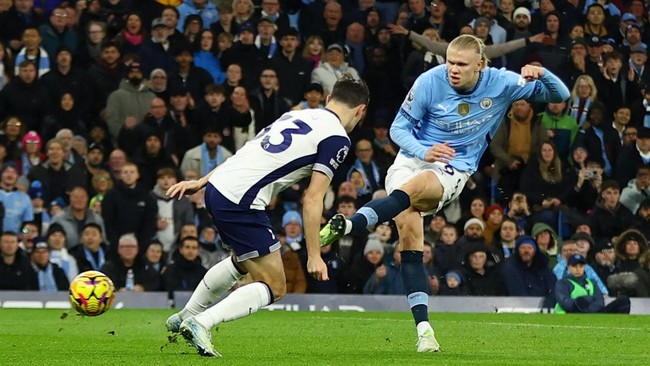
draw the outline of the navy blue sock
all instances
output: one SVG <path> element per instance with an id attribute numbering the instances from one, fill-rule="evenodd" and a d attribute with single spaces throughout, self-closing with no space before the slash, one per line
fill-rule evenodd
<path id="1" fill-rule="evenodd" d="M 426 274 L 423 262 L 423 251 L 408 251 L 406 250 L 401 252 L 401 272 L 405 288 L 407 293 L 407 297 L 416 325 L 423 321 L 428 321 L 428 296 L 429 288 Z"/>
<path id="2" fill-rule="evenodd" d="M 410 207 L 410 197 L 403 191 L 399 190 L 395 190 L 389 196 L 379 199 L 373 200 L 358 210 L 355 214 L 350 217 L 352 224 L 351 233 L 362 233 L 367 227 L 382 223 L 392 219 L 403 211 Z"/>

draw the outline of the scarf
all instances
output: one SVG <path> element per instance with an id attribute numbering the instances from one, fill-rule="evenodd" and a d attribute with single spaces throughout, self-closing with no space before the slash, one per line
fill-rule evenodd
<path id="1" fill-rule="evenodd" d="M 643 123 L 643 126 L 646 127 L 650 128 L 650 105 L 646 99 L 644 98 L 642 104 L 643 102 L 643 105 L 645 112 Z"/>
<path id="2" fill-rule="evenodd" d="M 61 268 L 67 276 L 70 272 L 70 258 L 65 248 L 60 250 L 51 250 L 51 255 L 50 262 L 57 264 Z"/>
<path id="3" fill-rule="evenodd" d="M 105 261 L 105 257 L 103 249 L 100 246 L 98 253 L 98 257 L 99 261 L 97 262 L 94 257 L 92 253 L 85 247 L 82 247 L 83 251 L 85 255 L 85 257 L 91 265 L 92 269 L 94 270 L 98 270 L 104 265 Z"/>
<path id="4" fill-rule="evenodd" d="M 224 159 L 222 150 L 222 146 L 217 146 L 215 158 L 211 159 L 205 142 L 201 146 L 202 159 L 201 157 L 202 164 L 202 173 L 201 171 L 202 176 L 206 175 L 219 165 L 223 163 Z"/>
<path id="5" fill-rule="evenodd" d="M 143 40 L 143 36 L 140 34 L 134 34 L 136 35 L 130 34 L 131 33 L 125 31 L 124 33 L 124 37 L 126 41 L 133 45 L 137 46 L 141 44 Z"/>
<path id="6" fill-rule="evenodd" d="M 39 47 L 39 54 L 38 58 L 37 69 L 38 79 L 46 73 L 50 71 L 50 63 L 48 54 L 43 47 Z M 15 60 L 15 75 L 18 75 L 19 71 L 19 65 L 24 61 L 28 60 L 26 53 L 26 49 L 24 46 L 20 51 Z"/>
<path id="7" fill-rule="evenodd" d="M 347 176 L 347 180 L 350 180 L 351 173 L 355 170 L 359 171 L 364 181 L 365 185 L 363 188 L 358 188 L 357 190 L 359 195 L 369 194 L 373 192 L 372 188 L 369 183 L 363 164 L 359 159 L 356 159 L 353 166 L 349 171 Z M 380 175 L 378 167 L 374 161 L 371 161 L 371 166 L 373 177 L 375 181 L 379 186 L 380 183 Z"/>
<path id="8" fill-rule="evenodd" d="M 49 262 L 45 268 L 39 268 L 36 264 L 32 262 L 32 268 L 36 271 L 38 276 L 39 290 L 42 291 L 55 292 L 58 290 L 56 284 L 53 274 L 52 264 Z"/>
<path id="9" fill-rule="evenodd" d="M 591 97 L 587 98 L 582 109 L 580 109 L 580 98 L 578 97 L 574 99 L 569 107 L 569 114 L 572 118 L 578 122 L 579 127 L 582 127 L 586 121 L 588 111 L 591 105 L 592 101 Z"/>
<path id="10" fill-rule="evenodd" d="M 273 35 L 272 38 L 271 43 L 269 46 L 269 50 L 267 56 L 268 59 L 271 59 L 274 55 L 277 49 L 277 44 L 276 39 Z M 258 50 L 262 47 L 261 40 L 260 36 L 258 35 L 255 39 L 254 43 L 255 45 Z"/>
<path id="11" fill-rule="evenodd" d="M 27 176 L 27 175 L 33 166 L 37 165 L 39 164 L 33 164 L 31 160 L 26 152 L 21 153 L 21 174 L 25 176 Z"/>

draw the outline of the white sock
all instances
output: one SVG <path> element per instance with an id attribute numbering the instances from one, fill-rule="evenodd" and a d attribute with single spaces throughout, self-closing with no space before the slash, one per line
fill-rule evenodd
<path id="1" fill-rule="evenodd" d="M 198 285 L 188 302 L 180 313 L 181 319 L 185 319 L 201 313 L 218 298 L 232 287 L 243 276 L 236 268 L 231 257 L 224 259 L 209 269 L 202 280 Z"/>
<path id="2" fill-rule="evenodd" d="M 255 282 L 239 288 L 233 292 L 227 297 L 202 313 L 194 317 L 197 323 L 209 329 L 221 323 L 238 319 L 253 314 L 262 307 L 270 304 L 272 298 L 269 287 L 265 283 L 259 282 Z"/>
<path id="3" fill-rule="evenodd" d="M 353 225 L 351 221 L 351 220 L 346 219 L 346 223 L 344 231 L 344 235 L 348 235 L 351 232 Z"/>
<path id="4" fill-rule="evenodd" d="M 418 336 L 420 336 L 429 330 L 433 330 L 429 322 L 427 321 L 423 321 L 419 323 L 418 323 L 416 327 Z"/>

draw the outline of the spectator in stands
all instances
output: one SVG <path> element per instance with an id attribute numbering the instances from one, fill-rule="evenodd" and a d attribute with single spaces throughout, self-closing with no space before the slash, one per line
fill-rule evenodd
<path id="1" fill-rule="evenodd" d="M 363 289 L 363 294 L 386 295 L 402 295 L 406 293 L 404 286 L 404 282 L 398 268 L 386 263 L 382 263 L 383 257 L 385 252 L 384 248 L 376 234 L 370 234 L 364 248 L 364 254 L 372 264 L 375 259 L 379 260 L 378 266 L 375 268 L 374 272 L 366 282 Z"/>
<path id="2" fill-rule="evenodd" d="M 285 213 L 282 218 L 282 228 L 284 232 L 285 240 L 285 244 L 289 246 L 292 250 L 297 252 L 302 249 L 302 243 L 304 239 L 302 227 L 303 223 L 301 215 L 297 211 L 291 210 Z"/>
<path id="3" fill-rule="evenodd" d="M 157 230 L 155 237 L 162 243 L 164 252 L 171 252 L 174 244 L 182 226 L 194 222 L 192 206 L 188 198 L 184 197 L 180 200 L 171 198 L 166 195 L 166 191 L 177 182 L 176 173 L 173 168 L 162 168 L 158 170 L 156 184 L 153 188 L 151 194 L 157 203 L 157 217 L 156 226 Z"/>
<path id="4" fill-rule="evenodd" d="M 145 261 L 138 256 L 139 246 L 137 238 L 134 234 L 124 234 L 120 236 L 117 246 L 117 252 L 118 256 L 113 260 L 106 261 L 100 271 L 106 274 L 113 282 L 117 291 L 155 291 L 161 288 L 160 280 L 157 272 L 151 267 L 147 268 Z"/>
<path id="5" fill-rule="evenodd" d="M 636 174 L 636 178 L 630 180 L 625 188 L 622 189 L 620 200 L 621 204 L 628 208 L 633 213 L 637 212 L 642 201 L 650 197 L 650 165 L 646 165 L 644 166 L 639 166 Z"/>
<path id="6" fill-rule="evenodd" d="M 538 245 L 539 250 L 547 256 L 549 260 L 549 268 L 553 269 L 557 263 L 558 248 L 560 243 L 557 232 L 552 227 L 542 222 L 539 222 L 534 224 L 531 231 L 531 235 Z"/>
<path id="7" fill-rule="evenodd" d="M 233 8 L 232 4 L 226 2 L 222 2 L 217 5 L 217 7 L 219 14 L 219 18 L 217 22 L 211 24 L 210 28 L 213 33 L 215 37 L 222 34 L 227 34 L 232 35 L 237 33 L 234 30 L 235 27 L 233 21 L 234 17 Z"/>
<path id="8" fill-rule="evenodd" d="M 499 205 L 495 204 L 488 207 L 485 211 L 484 217 L 485 228 L 483 231 L 483 236 L 485 245 L 489 248 L 493 248 L 493 241 L 496 233 L 500 228 L 504 218 L 504 209 Z"/>
<path id="9" fill-rule="evenodd" d="M 146 190 L 151 190 L 155 184 L 156 180 L 156 175 L 159 169 L 166 167 L 176 169 L 176 165 L 173 158 L 162 145 L 163 140 L 160 131 L 150 130 L 145 136 L 144 142 L 136 152 L 133 157 L 133 161 L 138 167 L 140 174 L 140 178 L 138 182 L 139 186 Z"/>
<path id="10" fill-rule="evenodd" d="M 49 225 L 46 238 L 50 251 L 50 262 L 51 262 L 59 266 L 64 272 L 68 280 L 71 281 L 77 276 L 79 272 L 76 260 L 68 251 L 67 238 L 64 228 L 60 224 L 54 224 Z"/>
<path id="11" fill-rule="evenodd" d="M 65 130 L 66 134 L 74 135 L 87 136 L 86 123 L 83 119 L 83 112 L 74 96 L 69 92 L 64 92 L 54 104 L 53 113 L 47 116 L 43 122 L 43 125 L 41 130 L 45 141 L 48 141 L 56 137 L 61 138 L 60 132 Z M 73 163 L 78 162 L 73 159 L 69 162 Z M 70 152 L 67 148 L 68 145 L 66 143 L 66 152 Z M 78 154 L 74 154 L 77 158 L 81 158 Z M 44 78 L 53 73 L 49 72 Z"/>
<path id="12" fill-rule="evenodd" d="M 66 291 L 69 287 L 69 281 L 64 271 L 56 264 L 50 262 L 50 250 L 47 242 L 42 239 L 44 238 L 39 238 L 35 243 L 31 254 L 31 262 L 32 268 L 36 282 L 35 288 L 41 291 L 46 291 L 50 292 L 59 291 Z"/>
<path id="13" fill-rule="evenodd" d="M 137 61 L 132 61 L 128 67 L 129 70 L 125 81 L 121 83 L 120 88 L 109 95 L 106 106 L 106 120 L 112 138 L 117 140 L 121 126 L 132 127 L 139 123 L 149 110 L 151 101 L 155 98 L 155 94 L 149 90 L 144 82 L 144 75 L 141 69 L 141 64 Z"/>
<path id="14" fill-rule="evenodd" d="M 258 132 L 264 129 L 276 120 L 282 115 L 291 109 L 291 101 L 282 97 L 281 86 L 278 79 L 277 72 L 273 69 L 269 67 L 262 67 L 259 82 L 260 88 L 252 93 L 251 97 L 252 103 L 252 107 L 255 117 L 255 131 Z"/>
<path id="15" fill-rule="evenodd" d="M 147 31 L 142 27 L 142 19 L 140 15 L 134 12 L 132 12 L 126 15 L 126 21 L 123 29 L 119 32 L 115 38 L 115 40 L 122 54 L 126 54 L 133 53 L 137 54 L 142 44 L 148 37 Z"/>
<path id="16" fill-rule="evenodd" d="M 120 149 L 114 149 L 109 155 L 108 162 L 109 172 L 113 178 L 114 181 L 117 181 L 119 178 L 121 170 L 128 160 L 124 151 Z"/>
<path id="17" fill-rule="evenodd" d="M 164 283 L 164 287 L 170 294 L 174 291 L 192 291 L 199 283 L 207 271 L 201 264 L 199 256 L 199 239 L 196 237 L 186 237 L 181 242 L 179 248 L 179 254 L 168 267 L 163 275 Z"/>
<path id="18" fill-rule="evenodd" d="M 107 193 L 102 203 L 102 215 L 105 220 L 106 228 L 106 235 L 111 245 L 115 246 L 121 236 L 128 233 L 133 233 L 141 244 L 148 243 L 155 233 L 156 229 L 156 218 L 157 206 L 155 200 L 150 196 L 148 191 L 138 187 L 137 184 L 140 177 L 137 165 L 133 163 L 129 162 L 124 164 L 120 172 L 120 179 L 117 185 Z"/>
<path id="19" fill-rule="evenodd" d="M 4 231 L 0 236 L 0 290 L 33 290 L 35 286 L 35 274 L 31 267 L 30 262 L 25 253 L 19 247 L 18 242 L 18 238 L 15 232 L 8 231 Z"/>
<path id="20" fill-rule="evenodd" d="M 19 175 L 18 167 L 12 162 L 4 163 L 0 179 L 0 199 L 4 208 L 4 214 L 2 220 L 2 230 L 18 233 L 22 222 L 28 222 L 34 220 L 32 204 L 30 197 L 24 192 L 17 190 L 16 185 Z"/>
<path id="21" fill-rule="evenodd" d="M 634 219 L 631 227 L 638 230 L 642 232 L 646 238 L 650 238 L 650 199 L 647 199 L 640 203 L 638 210 Z"/>
<path id="22" fill-rule="evenodd" d="M 25 125 L 25 130 L 40 130 L 42 122 L 46 115 L 50 113 L 51 108 L 50 97 L 40 81 L 36 77 L 36 68 L 33 62 L 29 61 L 24 61 L 17 65 L 18 70 L 17 77 L 0 91 L 0 116 L 14 116 Z"/>
<path id="23" fill-rule="evenodd" d="M 454 269 L 445 273 L 443 277 L 444 281 L 440 285 L 438 296 L 467 296 L 468 294 L 467 287 L 466 289 L 464 279 L 460 270 Z"/>
<path id="24" fill-rule="evenodd" d="M 434 262 L 434 266 L 442 273 L 446 273 L 448 270 L 459 267 L 462 254 L 460 246 L 456 244 L 458 237 L 458 233 L 456 227 L 451 224 L 447 224 L 441 229 L 440 240 L 435 244 L 435 248 L 433 256 Z"/>
<path id="25" fill-rule="evenodd" d="M 489 266 L 489 259 L 491 255 L 491 251 L 486 247 L 482 245 L 478 245 L 469 249 L 464 259 L 464 270 L 465 286 L 470 296 L 502 296 L 506 293 L 502 278 L 497 266 Z"/>
<path id="26" fill-rule="evenodd" d="M 621 53 L 615 51 L 605 55 L 605 66 L 602 79 L 599 86 L 601 92 L 600 95 L 601 99 L 607 101 L 607 106 L 610 111 L 616 111 L 620 106 L 633 104 L 639 97 L 640 92 L 639 85 L 635 82 L 632 69 L 626 70 L 623 66 L 624 61 L 627 61 Z"/>
<path id="27" fill-rule="evenodd" d="M 170 73 L 170 78 L 169 82 L 170 88 L 182 88 L 187 90 L 195 101 L 200 100 L 208 86 L 214 83 L 213 78 L 208 71 L 194 64 L 193 51 L 188 45 L 177 47 L 174 54 L 176 63 L 173 69 L 175 71 Z"/>
<path id="28" fill-rule="evenodd" d="M 69 193 L 70 201 L 70 205 L 64 208 L 62 212 L 53 217 L 52 224 L 57 224 L 61 225 L 65 232 L 69 248 L 79 243 L 81 234 L 83 229 L 87 223 L 93 223 L 99 226 L 103 234 L 104 232 L 104 221 L 102 217 L 91 210 L 88 205 L 89 199 L 87 191 L 83 186 L 75 186 Z M 102 236 L 102 241 L 106 240 L 106 236 Z"/>
<path id="29" fill-rule="evenodd" d="M 204 28 L 208 29 L 211 25 L 219 20 L 219 13 L 215 4 L 207 0 L 185 0 L 177 7 L 179 14 L 179 21 L 176 27 L 180 31 L 184 29 L 184 20 L 190 15 L 199 15 L 202 20 Z"/>
<path id="30" fill-rule="evenodd" d="M 64 159 L 64 144 L 59 138 L 49 140 L 46 146 L 47 159 L 46 161 L 31 169 L 27 177 L 31 181 L 38 180 L 42 182 L 45 192 L 45 196 L 49 199 L 54 199 L 58 197 L 66 198 L 69 191 L 76 185 L 83 184 L 87 181 L 83 165 L 77 164 L 73 165 L 68 161 Z"/>
<path id="31" fill-rule="evenodd" d="M 280 32 L 278 36 L 280 48 L 270 61 L 270 66 L 275 70 L 279 84 L 281 88 L 279 92 L 281 96 L 289 100 L 291 105 L 296 105 L 302 100 L 303 96 L 307 99 L 308 87 L 311 80 L 311 67 L 309 61 L 297 54 L 298 47 L 300 46 L 300 40 L 298 32 L 295 28 L 287 28 L 284 32 Z M 269 0 L 273 2 L 278 0 Z"/>
<path id="32" fill-rule="evenodd" d="M 183 141 L 187 136 L 186 130 L 172 119 L 168 111 L 165 100 L 155 97 L 150 101 L 149 113 L 140 123 L 133 126 L 125 124 L 120 130 L 118 139 L 119 145 L 129 156 L 133 157 L 136 153 L 138 149 L 142 147 L 147 137 L 153 134 L 158 135 L 161 139 L 162 146 L 174 161 L 175 164 L 184 153 L 185 142 Z"/>
<path id="33" fill-rule="evenodd" d="M 528 101 L 520 100 L 513 103 L 511 111 L 499 128 L 490 144 L 490 150 L 495 160 L 492 178 L 501 191 L 503 196 L 510 197 L 519 187 L 522 173 L 532 155 L 540 150 L 543 140 L 548 139 L 548 134 L 542 122 L 534 117 L 534 113 Z"/>
<path id="34" fill-rule="evenodd" d="M 571 152 L 571 147 L 578 132 L 579 128 L 575 120 L 567 114 L 566 109 L 567 103 L 564 101 L 559 103 L 548 103 L 545 111 L 540 114 L 542 123 L 546 129 L 549 136 L 556 147 L 559 156 L 563 164 L 566 164 L 570 161 L 569 156 Z"/>
<path id="35" fill-rule="evenodd" d="M 312 71 L 311 78 L 311 82 L 320 84 L 325 91 L 326 95 L 329 95 L 335 82 L 339 79 L 340 75 L 347 73 L 351 75 L 354 79 L 359 79 L 359 75 L 357 71 L 346 63 L 344 57 L 344 49 L 340 44 L 335 43 L 328 46 L 325 57 L 325 61 L 321 61 L 317 67 Z M 329 3 L 328 6 L 331 4 L 337 4 L 335 3 Z"/>
<path id="36" fill-rule="evenodd" d="M 306 39 L 302 54 L 302 58 L 310 62 L 313 71 L 319 65 L 321 61 L 325 59 L 325 46 L 321 37 L 319 36 L 313 35 Z"/>
<path id="37" fill-rule="evenodd" d="M 203 143 L 187 151 L 184 156 L 180 168 L 182 174 L 184 175 L 189 171 L 195 172 L 197 176 L 203 176 L 221 164 L 232 155 L 232 152 L 221 145 L 222 140 L 221 131 L 216 124 L 211 123 L 206 125 L 203 137 Z"/>
<path id="38" fill-rule="evenodd" d="M 469 205 L 468 210 L 463 212 L 460 219 L 455 224 L 459 232 L 464 232 L 465 228 L 465 223 L 470 219 L 475 218 L 482 222 L 485 214 L 485 210 L 487 206 L 486 200 L 483 197 L 477 196 L 472 198 Z"/>
<path id="39" fill-rule="evenodd" d="M 103 234 L 101 226 L 95 223 L 88 222 L 83 228 L 80 236 L 80 240 L 78 244 L 73 244 L 70 250 L 70 254 L 75 258 L 80 273 L 89 270 L 95 270 L 99 271 L 103 266 L 109 253 L 108 252 L 108 248 L 102 238 Z"/>
<path id="40" fill-rule="evenodd" d="M 625 130 L 630 124 L 631 118 L 631 109 L 629 105 L 621 105 L 614 111 L 612 125 L 618 133 L 622 145 L 624 146 Z"/>
<path id="41" fill-rule="evenodd" d="M 420 44 L 413 41 L 411 46 L 415 49 L 408 55 L 401 73 L 401 80 L 404 88 L 410 89 L 419 75 L 428 70 L 444 62 L 444 57 L 440 55 L 436 55 Z M 440 42 L 440 39 L 437 32 L 433 28 L 429 28 L 424 31 L 422 35 L 433 41 Z"/>
<path id="42" fill-rule="evenodd" d="M 6 153 L 5 161 L 14 161 L 19 160 L 22 153 L 21 141 L 27 131 L 25 124 L 22 123 L 19 118 L 13 116 L 9 116 L 2 121 L 2 131 L 0 131 L 0 139 L 5 147 Z"/>
<path id="43" fill-rule="evenodd" d="M 522 236 L 517 239 L 515 250 L 510 260 L 506 262 L 502 270 L 502 275 L 509 296 L 530 296 L 545 297 L 552 296 L 556 280 L 556 278 L 548 267 L 548 258 L 539 251 L 537 244 L 531 236 Z"/>
<path id="44" fill-rule="evenodd" d="M 359 205 L 365 204 L 370 199 L 373 191 L 383 188 L 383 183 L 386 172 L 381 170 L 379 166 L 373 159 L 373 147 L 371 142 L 366 139 L 360 139 L 355 145 L 355 154 L 356 158 L 347 173 L 347 180 L 352 182 L 351 177 L 353 171 L 359 172 L 361 176 L 361 187 L 357 186 L 358 202 Z"/>
<path id="45" fill-rule="evenodd" d="M 304 100 L 297 104 L 292 107 L 292 111 L 293 110 L 316 109 L 325 107 L 323 106 L 324 99 L 324 92 L 322 86 L 316 83 L 311 83 L 307 88 L 303 96 Z"/>
<path id="46" fill-rule="evenodd" d="M 638 280 L 636 290 L 636 295 L 639 297 L 650 297 L 650 251 L 647 251 L 643 254 L 642 254 L 639 260 L 641 266 L 633 272 L 637 275 Z"/>
<path id="47" fill-rule="evenodd" d="M 559 314 L 570 313 L 595 313 L 599 312 L 612 313 L 629 313 L 630 309 L 630 301 L 628 297 L 619 297 L 605 307 L 603 293 L 595 286 L 591 280 L 585 276 L 585 269 L 586 261 L 585 257 L 580 254 L 574 254 L 568 260 L 568 267 L 570 274 L 567 278 L 558 280 L 555 286 L 555 297 L 557 304 L 555 307 L 555 313 Z"/>
<path id="48" fill-rule="evenodd" d="M 169 100 L 169 93 L 167 72 L 161 68 L 157 68 L 152 70 L 149 76 L 149 88 L 157 97 L 162 99 L 166 101 Z"/>
<path id="49" fill-rule="evenodd" d="M 267 61 L 271 59 L 276 53 L 278 49 L 278 43 L 276 37 L 274 36 L 278 28 L 271 17 L 265 16 L 258 20 L 257 25 L 257 35 L 255 39 L 255 43 L 257 50 L 259 59 Z"/>
<path id="50" fill-rule="evenodd" d="M 234 19 L 233 30 L 232 34 L 237 34 L 240 30 L 243 25 L 248 25 L 253 24 L 255 20 L 253 14 L 254 16 L 255 7 L 252 0 L 233 0 L 232 6 L 234 13 Z"/>
<path id="51" fill-rule="evenodd" d="M 90 107 L 93 99 L 91 83 L 87 76 L 86 71 L 78 68 L 73 58 L 73 50 L 66 46 L 62 46 L 50 53 L 54 60 L 52 69 L 41 78 L 41 82 L 48 92 L 54 109 L 61 104 L 61 99 L 65 93 L 70 93 L 76 103 L 75 107 L 79 115 L 70 121 L 60 120 L 58 122 L 73 130 L 77 134 L 81 134 L 86 135 L 85 125 L 81 126 L 74 126 L 77 121 L 86 117 L 91 109 Z M 46 136 L 48 140 L 53 136 L 56 131 Z"/>
<path id="52" fill-rule="evenodd" d="M 202 265 L 206 268 L 210 268 L 222 260 L 230 256 L 230 252 L 225 249 L 216 229 L 213 225 L 206 225 L 202 230 L 199 238 L 200 242 L 199 256 L 201 259 Z"/>
<path id="53" fill-rule="evenodd" d="M 106 22 L 96 21 L 90 21 L 88 24 L 87 29 L 84 29 L 86 33 L 85 35 L 79 43 L 75 53 L 74 52 L 75 66 L 86 70 L 93 65 L 97 64 L 101 60 L 102 44 L 106 42 L 108 38 L 107 27 Z"/>
<path id="54" fill-rule="evenodd" d="M 18 51 L 22 45 L 21 40 L 21 36 L 26 28 L 31 27 L 36 27 L 43 23 L 43 17 L 34 8 L 34 0 L 20 0 L 18 1 L 14 1 L 14 6 L 4 13 L 0 23 L 0 34 L 2 38 L 14 52 Z"/>
<path id="55" fill-rule="evenodd" d="M 163 252 L 162 245 L 157 239 L 153 239 L 149 244 L 144 255 L 144 260 L 145 258 L 147 268 L 151 268 L 156 271 L 159 275 L 160 281 L 163 281 L 162 277 L 162 273 L 166 271 L 167 267 L 166 262 L 165 253 Z"/>
<path id="56" fill-rule="evenodd" d="M 53 62 L 50 61 L 48 52 L 41 46 L 42 40 L 41 36 L 37 28 L 29 27 L 22 32 L 22 39 L 23 47 L 15 57 L 15 74 L 18 75 L 20 64 L 24 61 L 28 61 L 34 64 L 36 69 L 36 78 L 38 79 L 49 71 Z"/>
<path id="57" fill-rule="evenodd" d="M 439 242 L 442 229 L 447 224 L 447 220 L 445 215 L 443 211 L 439 211 L 431 217 L 429 224 L 425 226 L 424 235 L 424 241 L 433 244 Z"/>
<path id="58" fill-rule="evenodd" d="M 185 23 L 182 32 L 184 36 L 184 44 L 193 44 L 199 40 L 198 36 L 203 28 L 203 22 L 200 16 L 196 14 L 192 14 L 185 19 Z"/>
<path id="59" fill-rule="evenodd" d="M 515 244 L 518 232 L 516 220 L 506 217 L 503 221 L 499 230 L 496 234 L 494 240 L 491 250 L 491 253 L 502 261 L 510 259 L 515 248 Z"/>
<path id="60" fill-rule="evenodd" d="M 105 162 L 105 151 L 102 145 L 94 142 L 88 146 L 85 161 L 86 175 L 88 179 L 87 187 L 90 195 L 93 196 L 97 194 L 96 186 L 99 181 L 95 179 L 95 175 L 102 174 L 108 174 L 105 169 L 107 169 Z"/>
<path id="61" fill-rule="evenodd" d="M 347 234 L 337 241 L 338 245 L 338 254 L 343 261 L 349 263 L 355 259 L 359 253 L 363 253 L 363 249 L 366 241 L 367 235 Z M 357 209 L 356 202 L 351 196 L 342 196 L 337 198 L 335 205 L 337 213 L 341 213 L 347 218 L 348 218 L 355 213 Z"/>
<path id="62" fill-rule="evenodd" d="M 56 133 L 55 138 L 62 143 L 63 153 L 63 159 L 67 162 L 82 169 L 84 168 L 84 157 L 79 154 L 73 147 L 74 134 L 71 130 L 67 128 L 63 128 Z"/>
<path id="63" fill-rule="evenodd" d="M 620 272 L 621 261 L 617 258 L 613 244 L 609 241 L 605 242 L 601 242 L 596 248 L 594 259 L 591 264 L 600 279 L 604 284 L 608 284 L 608 278 L 612 275 L 616 274 Z"/>
<path id="64" fill-rule="evenodd" d="M 248 125 L 236 126 L 233 127 L 233 134 L 235 145 L 235 151 L 239 150 L 247 141 L 252 140 L 255 136 L 255 119 L 254 112 L 251 108 L 250 101 L 247 90 L 242 86 L 238 86 L 233 89 L 233 91 L 228 101 L 236 112 L 242 115 L 249 114 L 251 117 L 251 121 Z"/>
<path id="65" fill-rule="evenodd" d="M 619 185 L 619 187 L 625 187 L 628 183 L 635 175 L 638 170 L 639 166 L 650 164 L 650 127 L 644 127 L 642 126 L 638 128 L 636 141 L 635 143 L 625 146 L 622 150 L 615 165 L 614 174 L 615 179 Z"/>
<path id="66" fill-rule="evenodd" d="M 4 42 L 0 38 L 0 91 L 9 83 L 10 83 L 13 77 L 13 58 L 9 50 Z"/>
<path id="67" fill-rule="evenodd" d="M 206 70 L 210 75 L 216 84 L 223 84 L 226 78 L 224 69 L 221 64 L 219 57 L 217 57 L 218 47 L 215 33 L 209 29 L 205 29 L 201 31 L 199 41 L 193 54 L 193 62 L 196 67 Z M 199 97 L 201 96 L 203 91 L 200 92 Z"/>
<path id="68" fill-rule="evenodd" d="M 237 64 L 241 67 L 243 79 L 243 84 L 249 87 L 255 87 L 258 85 L 259 69 L 262 63 L 255 42 L 255 31 L 253 25 L 248 23 L 243 23 L 239 28 L 239 39 L 228 49 L 224 51 L 221 58 L 223 65 L 227 67 L 233 64 Z"/>
<path id="69" fill-rule="evenodd" d="M 597 100 L 598 90 L 591 76 L 587 75 L 581 75 L 576 78 L 572 88 L 571 97 L 568 106 L 568 111 L 570 116 L 575 119 L 580 127 L 584 125 L 588 117 L 588 112 L 590 109 L 592 104 Z M 577 54 L 573 60 L 581 65 L 580 60 Z M 567 85 L 573 81 L 564 80 Z"/>
<path id="70" fill-rule="evenodd" d="M 603 170 L 602 165 L 599 161 L 589 158 L 586 147 L 582 142 L 578 142 L 573 146 L 572 159 L 573 165 L 568 167 L 564 172 L 567 177 L 569 191 L 566 202 L 572 210 L 581 216 L 585 217 L 594 208 L 594 203 L 597 199 L 603 180 Z"/>
<path id="71" fill-rule="evenodd" d="M 62 46 L 66 46 L 70 51 L 75 52 L 79 42 L 78 35 L 71 29 L 66 26 L 66 19 L 68 15 L 63 7 L 60 6 L 53 9 L 51 13 L 50 12 L 49 22 L 41 25 L 38 30 L 42 38 L 42 47 L 44 48 L 48 55 L 55 55 L 57 50 Z"/>
<path id="72" fill-rule="evenodd" d="M 632 221 L 633 215 L 626 207 L 620 204 L 620 189 L 617 183 L 611 179 L 602 183 L 599 199 L 593 211 L 591 212 L 589 225 L 592 229 L 594 239 L 599 242 L 602 240 L 610 240 L 628 228 Z"/>
<path id="73" fill-rule="evenodd" d="M 603 103 L 599 102 L 594 102 L 589 109 L 587 122 L 588 124 L 575 139 L 585 145 L 590 157 L 603 163 L 604 173 L 606 177 L 611 177 L 614 172 L 614 165 L 621 150 L 621 143 L 617 131 L 609 124 L 605 123 L 604 119 L 606 115 L 607 109 Z"/>
<path id="74" fill-rule="evenodd" d="M 633 229 L 628 229 L 623 232 L 613 242 L 615 251 L 617 256 L 621 261 L 620 266 L 620 272 L 632 272 L 640 267 L 639 257 L 648 250 L 648 245 L 647 240 L 641 232 Z"/>
<path id="75" fill-rule="evenodd" d="M 561 253 L 558 259 L 557 263 L 553 269 L 553 274 L 557 279 L 566 278 L 569 274 L 567 267 L 568 258 L 577 253 L 582 255 L 586 258 L 589 252 L 588 248 L 593 247 L 594 242 L 589 234 L 582 232 L 573 235 L 573 236 L 564 242 L 561 248 Z M 585 270 L 588 278 L 590 278 L 600 289 L 603 294 L 608 295 L 609 291 L 605 284 L 591 265 L 587 264 Z"/>
<path id="76" fill-rule="evenodd" d="M 89 81 L 89 87 L 91 88 L 93 97 L 91 108 L 92 112 L 105 117 L 106 112 L 105 110 L 108 97 L 119 88 L 122 79 L 125 72 L 125 66 L 120 62 L 121 54 L 118 45 L 114 42 L 108 41 L 102 43 L 98 62 L 91 65 L 87 72 Z"/>

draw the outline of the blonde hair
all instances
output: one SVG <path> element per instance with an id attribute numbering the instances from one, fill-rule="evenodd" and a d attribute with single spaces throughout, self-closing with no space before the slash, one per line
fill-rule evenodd
<path id="1" fill-rule="evenodd" d="M 578 76 L 573 86 L 571 93 L 571 100 L 575 100 L 578 96 L 578 90 L 580 81 L 584 80 L 588 83 L 591 89 L 590 96 L 589 96 L 594 103 L 597 99 L 597 88 L 591 76 L 585 74 Z"/>
<path id="2" fill-rule="evenodd" d="M 471 49 L 475 50 L 480 56 L 483 63 L 483 68 L 487 67 L 487 66 L 490 61 L 485 52 L 485 45 L 483 41 L 476 36 L 467 34 L 464 34 L 457 37 L 449 43 L 448 48 L 452 48 L 460 50 L 464 50 Z"/>
<path id="3" fill-rule="evenodd" d="M 320 57 L 323 58 L 325 54 L 325 47 L 323 39 L 319 36 L 315 35 L 312 35 L 306 40 L 305 45 L 303 48 L 302 56 L 305 58 L 309 59 L 311 55 L 310 51 L 308 46 L 313 42 L 317 42 L 321 44 L 321 51 L 319 54 Z"/>

